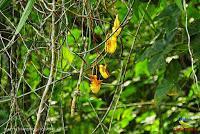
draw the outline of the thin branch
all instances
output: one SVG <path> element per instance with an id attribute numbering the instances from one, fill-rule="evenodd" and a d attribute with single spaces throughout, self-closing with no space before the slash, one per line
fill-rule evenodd
<path id="1" fill-rule="evenodd" d="M 82 78 L 84 63 L 84 61 L 82 61 L 80 72 L 79 77 L 76 88 L 73 94 L 73 97 L 71 105 L 71 116 L 73 117 L 75 113 L 76 101 L 77 97 L 80 93 L 79 94 L 80 90 L 81 89 L 79 89 Z"/>
<path id="2" fill-rule="evenodd" d="M 53 4 L 52 2 L 52 24 L 51 39 L 51 65 L 50 72 L 47 84 L 46 85 L 45 89 L 43 93 L 39 107 L 37 114 L 37 118 L 33 132 L 33 134 L 37 134 L 38 132 L 38 130 L 40 126 L 39 121 L 40 123 L 41 115 L 42 113 L 44 108 L 44 104 L 46 100 L 46 97 L 52 81 L 54 72 L 55 55 L 55 40 L 54 42 L 55 36 L 55 12 L 54 14 L 55 8 L 55 0 L 52 0 Z"/>
<path id="3" fill-rule="evenodd" d="M 81 83 L 83 71 L 84 66 L 85 62 L 85 60 L 84 60 L 82 60 L 82 64 L 81 65 L 79 77 L 75 91 L 74 90 L 71 106 L 71 117 L 73 117 L 75 113 L 76 103 L 77 96 L 80 94 L 80 89 L 79 88 Z M 88 50 L 87 49 L 87 42 L 84 42 L 85 43 L 84 47 L 84 51 Z M 83 36 L 83 28 L 82 29 L 82 37 L 83 41 L 85 41 L 85 38 Z M 83 2 L 83 12 L 82 10 L 83 13 L 81 14 L 84 14 L 85 5 Z M 84 20 L 84 18 L 82 18 L 82 26 L 83 26 Z M 84 58 L 86 55 L 86 53 L 84 53 L 83 59 L 84 59 Z"/>
<path id="4" fill-rule="evenodd" d="M 188 41 L 187 42 L 188 50 L 190 57 L 191 61 L 192 71 L 194 76 L 194 80 L 197 88 L 199 89 L 198 84 L 198 80 L 197 76 L 195 72 L 194 65 L 194 61 L 192 51 L 190 44 L 190 35 L 188 29 L 188 17 L 187 13 L 186 4 L 185 0 L 183 1 L 183 5 L 185 13 L 185 28 L 187 35 Z"/>
<path id="5" fill-rule="evenodd" d="M 190 56 L 191 62 L 192 71 L 194 79 L 194 80 L 197 90 L 199 90 L 198 81 L 197 75 L 196 75 L 194 67 L 194 61 L 192 51 L 190 44 L 190 35 L 188 29 L 188 18 L 186 6 L 186 2 L 187 1 L 183 0 L 183 6 L 185 13 L 185 29 L 187 34 L 188 42 L 187 41 L 188 51 Z M 198 107 L 200 110 L 199 103 L 199 102 L 197 102 Z"/>

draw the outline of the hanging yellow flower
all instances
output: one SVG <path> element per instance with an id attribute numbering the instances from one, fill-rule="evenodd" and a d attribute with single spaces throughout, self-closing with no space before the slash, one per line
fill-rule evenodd
<path id="1" fill-rule="evenodd" d="M 115 51 L 117 47 L 117 38 L 113 36 L 112 36 L 106 41 L 105 45 L 106 43 L 105 47 L 105 51 L 108 53 L 113 54 Z"/>
<path id="2" fill-rule="evenodd" d="M 97 75 L 92 75 L 90 76 L 90 80 L 91 82 L 90 87 L 93 93 L 97 94 L 99 92 L 101 85 L 101 80 L 99 80 L 97 79 Z"/>
<path id="3" fill-rule="evenodd" d="M 121 31 L 120 22 L 118 18 L 118 16 L 117 14 L 114 22 L 114 26 L 112 27 L 112 31 L 114 34 L 106 41 L 105 46 L 105 51 L 108 53 L 113 54 L 115 51 L 117 47 L 117 37 L 120 33 Z M 108 38 L 110 34 L 107 34 L 106 38 Z"/>
<path id="4" fill-rule="evenodd" d="M 106 66 L 102 65 L 99 65 L 99 71 L 103 78 L 106 79 L 110 76 L 108 70 L 107 71 L 107 66 L 105 65 Z"/>
<path id="5" fill-rule="evenodd" d="M 112 32 L 115 32 L 113 35 L 113 36 L 117 37 L 120 33 L 121 32 L 120 21 L 119 22 L 118 15 L 116 15 L 115 21 L 114 21 L 114 26 L 112 27 Z M 117 31 L 116 30 L 117 30 Z M 116 32 L 115 31 L 116 31 Z"/>

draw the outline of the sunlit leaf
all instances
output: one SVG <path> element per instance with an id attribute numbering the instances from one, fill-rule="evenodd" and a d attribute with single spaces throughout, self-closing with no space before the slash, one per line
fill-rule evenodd
<path id="1" fill-rule="evenodd" d="M 149 76 L 150 74 L 148 68 L 148 62 L 149 61 L 146 60 L 138 62 L 135 66 L 135 70 L 134 68 L 135 72 L 135 76 L 137 77 L 145 74 L 145 75 Z"/>

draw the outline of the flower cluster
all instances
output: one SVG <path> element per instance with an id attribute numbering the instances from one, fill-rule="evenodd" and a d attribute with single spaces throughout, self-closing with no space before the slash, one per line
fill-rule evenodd
<path id="1" fill-rule="evenodd" d="M 97 75 L 91 75 L 90 78 L 91 83 L 90 86 L 92 92 L 96 94 L 99 92 L 101 85 L 102 80 L 98 80 L 97 77 Z M 107 66 L 105 65 L 99 65 L 99 71 L 103 78 L 106 79 L 110 76 L 109 71 L 108 73 Z"/>
<path id="2" fill-rule="evenodd" d="M 116 51 L 117 45 L 117 38 L 121 31 L 120 22 L 118 18 L 118 15 L 116 15 L 116 16 L 113 27 L 112 28 L 112 35 L 110 34 L 107 34 L 106 38 L 107 40 L 105 44 L 105 52 L 112 54 Z M 98 80 L 97 77 L 97 75 L 91 75 L 90 78 L 91 83 L 90 84 L 91 91 L 96 94 L 99 92 L 101 85 L 102 80 Z M 110 75 L 107 69 L 107 65 L 99 65 L 99 71 L 101 75 L 104 79 L 107 79 Z M 110 36 L 111 35 L 111 38 Z"/>

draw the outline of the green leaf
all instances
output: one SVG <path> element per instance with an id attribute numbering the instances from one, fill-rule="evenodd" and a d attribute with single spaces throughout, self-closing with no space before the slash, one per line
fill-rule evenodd
<path id="1" fill-rule="evenodd" d="M 83 91 L 85 95 L 83 95 L 89 97 L 87 96 L 90 92 L 90 86 L 88 82 L 89 81 L 82 81 L 80 85 L 80 90 L 82 93 Z"/>
<path id="2" fill-rule="evenodd" d="M 192 72 L 192 67 L 189 67 L 183 70 L 182 71 L 182 72 L 184 76 L 184 77 L 189 78 L 191 76 Z"/>
<path id="3" fill-rule="evenodd" d="M 146 49 L 140 58 L 139 61 L 143 61 L 144 59 L 148 59 L 149 64 L 148 68 L 149 68 L 150 75 L 151 74 L 155 73 L 155 71 L 163 68 L 163 70 L 166 64 L 165 61 L 165 57 L 168 53 L 172 51 L 172 49 L 174 46 L 174 44 L 170 44 L 170 43 L 173 39 L 176 33 L 176 30 L 173 31 L 169 32 L 168 31 L 165 35 L 163 39 L 160 39 L 154 42 L 152 46 Z"/>
<path id="4" fill-rule="evenodd" d="M 35 0 L 29 0 L 25 8 L 21 18 L 20 19 L 20 20 L 16 29 L 15 34 L 16 35 L 20 32 L 25 23 L 28 18 L 28 17 L 30 14 L 32 10 L 33 6 L 35 2 Z"/>
<path id="5" fill-rule="evenodd" d="M 124 111 L 124 109 L 122 108 L 118 108 L 117 110 L 116 108 L 115 115 L 114 113 L 113 119 L 115 119 L 119 121 L 121 120 L 121 117 Z M 111 110 L 110 114 L 109 112 L 109 117 L 111 117 L 113 112 L 113 110 Z"/>
<path id="6" fill-rule="evenodd" d="M 32 89 L 36 89 L 36 88 L 40 82 L 41 80 L 40 76 L 33 65 L 31 64 L 29 64 L 27 70 L 28 74 L 27 72 L 27 81 L 32 88 Z"/>
<path id="7" fill-rule="evenodd" d="M 117 13 L 119 16 L 120 21 L 121 19 L 122 18 L 126 15 L 127 11 L 127 7 L 125 6 L 126 5 L 121 2 L 123 1 L 117 1 L 115 4 L 116 8 L 118 12 Z"/>
<path id="8" fill-rule="evenodd" d="M 100 26 L 96 26 L 94 30 L 96 34 L 101 35 L 103 34 L 103 32 Z"/>
<path id="9" fill-rule="evenodd" d="M 154 74 L 157 70 L 164 69 L 166 65 L 164 57 L 164 55 L 160 54 L 153 56 L 149 62 L 149 67 L 148 65 L 149 71 L 151 74 Z"/>
<path id="10" fill-rule="evenodd" d="M 175 87 L 175 83 L 172 82 L 168 80 L 164 79 L 158 86 L 156 90 L 154 98 L 157 105 L 159 105 L 162 100 L 167 97 L 168 92 Z"/>
<path id="11" fill-rule="evenodd" d="M 71 52 L 67 47 L 62 46 L 62 55 L 63 55 L 62 59 L 60 59 L 62 64 L 62 68 L 64 71 L 68 71 L 66 70 L 68 69 L 70 64 L 73 62 L 74 56 Z"/>
<path id="12" fill-rule="evenodd" d="M 67 47 L 62 47 L 63 58 L 66 59 L 69 63 L 73 63 L 72 62 L 74 58 L 74 56 L 71 52 Z"/>
<path id="13" fill-rule="evenodd" d="M 150 76 L 150 74 L 148 68 L 148 62 L 149 61 L 146 60 L 138 62 L 135 66 L 135 70 L 134 68 L 135 72 L 135 77 L 140 77 L 138 76 L 145 75 Z"/>
<path id="14" fill-rule="evenodd" d="M 155 113 L 154 112 L 149 110 L 150 111 L 142 113 L 140 116 L 137 116 L 136 121 L 138 123 L 142 123 L 146 118 L 150 116 L 155 115 Z"/>
<path id="15" fill-rule="evenodd" d="M 124 111 L 122 115 L 122 119 L 130 117 L 132 114 L 133 108 L 129 108 L 125 110 Z"/>
<path id="16" fill-rule="evenodd" d="M 178 80 L 178 77 L 181 70 L 181 66 L 178 61 L 179 60 L 172 60 L 168 65 L 166 68 L 167 68 L 166 73 L 166 79 L 171 80 L 169 81 L 174 81 L 174 82 Z"/>
<path id="17" fill-rule="evenodd" d="M 183 11 L 183 5 L 182 0 L 175 0 L 176 5 Z"/>
<path id="18" fill-rule="evenodd" d="M 124 128 L 127 126 L 129 125 L 127 124 L 129 124 L 132 119 L 133 121 L 133 119 L 136 115 L 132 113 L 133 109 L 134 108 L 129 108 L 125 110 L 124 111 L 121 117 L 122 119 L 119 123 L 123 129 Z"/>
<path id="19" fill-rule="evenodd" d="M 176 17 L 180 14 L 179 10 L 180 11 L 176 4 L 170 4 L 172 5 L 167 6 L 158 16 L 154 18 L 154 22 L 155 21 L 163 19 L 171 19 L 171 17 L 175 18 Z M 162 21 L 165 23 L 167 22 Z"/>
<path id="20" fill-rule="evenodd" d="M 159 21 L 161 24 L 161 26 L 159 26 L 167 32 L 169 32 L 177 28 L 178 27 L 178 23 L 179 23 L 178 19 L 180 15 L 180 10 L 177 6 L 176 4 L 172 4 L 170 5 L 163 10 L 158 16 L 154 18 L 154 21 Z"/>
<path id="21" fill-rule="evenodd" d="M 198 98 L 200 98 L 200 87 L 199 83 L 197 88 L 197 85 L 194 83 L 191 88 L 195 95 L 197 95 Z"/>
<path id="22" fill-rule="evenodd" d="M 76 40 L 79 39 L 80 35 L 81 37 L 81 31 L 78 29 L 76 28 L 71 30 L 71 34 L 73 35 Z"/>
<path id="23" fill-rule="evenodd" d="M 0 10 L 1 10 L 6 7 L 7 7 L 7 5 L 12 1 L 10 0 L 1 0 L 0 3 Z"/>
<path id="24" fill-rule="evenodd" d="M 138 0 L 136 0 L 133 5 L 133 12 L 134 14 L 133 18 L 135 21 L 139 21 L 139 16 L 140 18 L 139 11 L 139 7 L 141 3 L 140 4 Z"/>
<path id="25" fill-rule="evenodd" d="M 127 101 L 127 98 L 132 96 L 136 91 L 136 88 L 133 86 L 129 86 L 125 88 L 121 95 L 121 98 L 125 101 Z"/>

